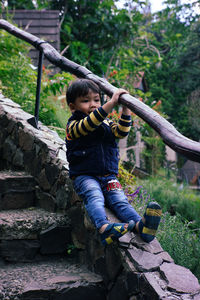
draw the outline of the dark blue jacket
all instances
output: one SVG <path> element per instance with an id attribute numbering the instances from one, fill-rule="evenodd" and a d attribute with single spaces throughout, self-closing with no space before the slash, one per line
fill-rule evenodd
<path id="1" fill-rule="evenodd" d="M 103 122 L 97 129 L 85 136 L 80 137 L 72 140 L 66 140 L 67 154 L 67 159 L 69 163 L 69 174 L 71 178 L 75 176 L 83 174 L 90 175 L 97 175 L 116 174 L 118 173 L 118 169 L 119 153 L 115 137 L 111 130 L 110 126 Z M 78 121 L 87 116 L 80 111 L 75 111 L 72 116 L 68 121 L 68 125 L 73 119 Z"/>

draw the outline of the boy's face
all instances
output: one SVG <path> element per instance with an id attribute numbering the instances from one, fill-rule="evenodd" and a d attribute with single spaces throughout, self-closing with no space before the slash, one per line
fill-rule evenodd
<path id="1" fill-rule="evenodd" d="M 82 111 L 84 113 L 88 115 L 95 110 L 95 109 L 100 107 L 101 106 L 100 97 L 98 93 L 94 93 L 93 91 L 89 90 L 89 93 L 85 96 L 83 96 L 77 97 L 74 103 L 70 103 L 69 106 L 71 111 L 73 112 L 76 110 Z"/>

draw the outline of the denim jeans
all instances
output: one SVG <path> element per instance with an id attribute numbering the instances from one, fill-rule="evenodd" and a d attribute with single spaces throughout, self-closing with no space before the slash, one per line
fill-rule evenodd
<path id="1" fill-rule="evenodd" d="M 73 183 L 76 193 L 80 196 L 84 203 L 86 209 L 91 220 L 98 230 L 103 225 L 109 223 L 106 214 L 105 210 L 105 206 L 111 209 L 121 222 L 125 223 L 133 220 L 136 222 L 140 220 L 141 218 L 129 202 L 127 198 L 122 189 L 120 184 L 114 175 L 110 175 L 105 177 L 97 176 L 84 175 L 80 175 L 74 179 Z"/>

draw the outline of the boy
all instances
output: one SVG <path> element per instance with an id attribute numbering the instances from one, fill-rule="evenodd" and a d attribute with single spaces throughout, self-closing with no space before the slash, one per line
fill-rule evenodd
<path id="1" fill-rule="evenodd" d="M 93 81 L 85 79 L 80 79 L 73 82 L 68 89 L 66 95 L 68 104 L 72 114 L 68 121 L 66 128 L 66 137 L 67 157 L 69 164 L 69 171 L 70 177 L 73 181 L 74 188 L 76 192 L 83 200 L 86 209 L 91 220 L 100 234 L 102 244 L 106 245 L 111 243 L 129 231 L 133 231 L 138 232 L 144 241 L 149 242 L 153 240 L 160 221 L 161 211 L 160 205 L 154 202 L 149 203 L 142 219 L 128 201 L 116 176 L 118 173 L 118 149 L 116 139 L 124 137 L 128 135 L 131 125 L 131 118 L 129 108 L 123 106 L 121 116 L 117 124 L 107 119 L 107 116 L 118 103 L 119 96 L 128 92 L 123 89 L 119 89 L 115 92 L 110 100 L 101 106 L 99 88 Z M 105 203 L 123 223 L 109 223 L 104 209 Z"/>

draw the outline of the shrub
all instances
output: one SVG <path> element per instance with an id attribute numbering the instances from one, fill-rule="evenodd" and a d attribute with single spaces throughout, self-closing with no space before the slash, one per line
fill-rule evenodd
<path id="1" fill-rule="evenodd" d="M 172 216 L 168 213 L 164 213 L 163 217 L 162 217 L 158 232 L 157 237 L 162 246 L 164 250 L 168 252 L 171 256 L 174 259 L 175 263 L 190 269 L 195 276 L 200 280 L 200 263 L 199 259 L 200 255 L 200 242 L 198 237 L 200 229 L 196 231 L 191 231 L 189 222 L 183 220 L 182 216 L 178 214 L 176 216 Z"/>
<path id="2" fill-rule="evenodd" d="M 168 211 L 173 215 L 177 213 L 181 215 L 185 219 L 190 222 L 189 227 L 193 229 L 200 228 L 200 218 L 199 220 L 200 212 L 200 195 L 195 193 L 195 192 L 190 190 L 185 186 L 183 186 L 164 178 L 158 178 L 150 178 L 147 180 L 139 181 L 139 184 L 143 186 L 146 191 L 151 195 L 151 197 L 161 204 L 164 212 Z"/>
<path id="3" fill-rule="evenodd" d="M 4 95 L 10 98 L 14 101 L 20 104 L 24 110 L 32 114 L 33 114 L 34 110 L 34 106 L 36 86 L 36 73 L 31 67 L 31 61 L 27 54 L 28 54 L 29 49 L 26 43 L 16 38 L 10 34 L 1 30 L 0 33 L 0 78 L 1 82 L 0 87 Z"/>
<path id="4" fill-rule="evenodd" d="M 30 114 L 34 114 L 36 93 L 37 78 L 37 74 L 32 65 L 31 64 L 31 60 L 28 56 L 29 48 L 28 44 L 6 32 L 0 30 L 0 89 L 4 95 L 21 105 L 22 109 Z M 60 94 L 64 92 L 64 88 L 73 78 L 73 76 L 64 72 L 50 77 L 47 70 L 43 68 L 44 72 L 42 77 L 41 94 L 40 103 L 39 120 L 46 125 L 64 128 L 70 113 L 64 105 L 63 99 L 59 98 Z"/>
<path id="5" fill-rule="evenodd" d="M 166 206 L 165 205 L 163 211 L 164 211 L 159 228 L 157 233 L 157 237 L 160 243 L 164 250 L 168 252 L 174 260 L 176 264 L 181 265 L 185 267 L 190 269 L 193 274 L 200 280 L 200 263 L 199 259 L 200 255 L 200 242 L 198 237 L 199 235 L 200 228 L 196 227 L 196 229 L 191 230 L 192 224 L 194 227 L 194 221 L 188 222 L 183 216 L 178 213 L 176 215 L 172 216 L 165 210 Z M 159 181 L 159 183 L 156 187 L 156 191 L 158 189 L 162 191 L 155 193 L 154 190 L 149 193 L 142 185 L 138 185 L 132 193 L 127 193 L 129 201 L 140 215 L 142 216 L 148 202 L 152 201 L 156 201 L 162 206 L 166 198 L 165 194 L 172 184 L 168 182 L 168 185 L 163 184 Z M 182 192 L 178 191 L 175 193 L 175 186 L 170 192 L 169 199 L 173 198 L 173 193 L 176 195 L 182 194 Z M 159 180 L 149 180 L 145 181 L 145 185 L 148 186 L 154 182 Z M 190 206 L 190 201 L 188 201 L 188 206 Z M 180 198 L 177 196 L 176 200 Z M 134 181 L 134 186 L 136 183 Z M 157 199 L 158 193 L 159 197 Z M 138 182 L 141 184 L 141 181 Z"/>

